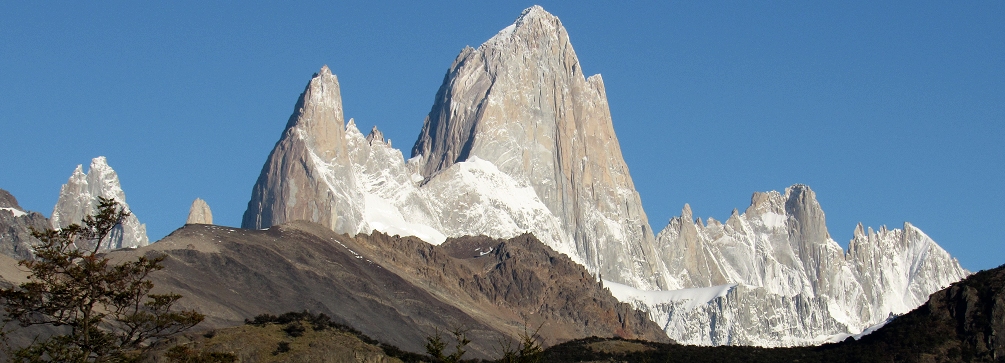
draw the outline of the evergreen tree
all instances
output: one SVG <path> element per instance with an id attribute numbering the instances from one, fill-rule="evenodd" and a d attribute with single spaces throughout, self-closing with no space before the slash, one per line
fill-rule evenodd
<path id="1" fill-rule="evenodd" d="M 10 288 L 0 289 L 0 300 L 6 313 L 3 319 L 5 327 L 15 322 L 22 327 L 41 325 L 61 328 L 62 334 L 39 338 L 26 347 L 8 347 L 11 361 L 20 362 L 134 362 L 142 359 L 153 343 L 190 328 L 202 321 L 204 316 L 194 311 L 177 311 L 171 308 L 182 296 L 175 294 L 149 294 L 154 284 L 147 278 L 151 272 L 162 269 L 165 256 L 142 256 L 130 261 L 114 263 L 98 249 L 128 214 L 112 199 L 100 198 L 96 213 L 85 218 L 81 224 L 74 224 L 59 230 L 32 231 L 41 242 L 35 249 L 35 259 L 19 261 L 30 273 L 28 282 Z M 4 329 L 0 334 L 8 334 L 12 331 Z"/>

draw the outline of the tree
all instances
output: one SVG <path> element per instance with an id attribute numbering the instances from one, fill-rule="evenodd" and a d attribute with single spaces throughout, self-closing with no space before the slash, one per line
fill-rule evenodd
<path id="1" fill-rule="evenodd" d="M 467 330 L 460 327 L 456 327 L 451 330 L 451 334 L 455 337 L 455 352 L 449 355 L 444 355 L 444 351 L 446 347 L 446 342 L 444 342 L 438 328 L 435 330 L 435 334 L 426 338 L 427 342 L 425 347 L 428 355 L 436 362 L 451 363 L 458 363 L 466 352 L 465 347 L 471 342 L 466 336 Z"/>
<path id="2" fill-rule="evenodd" d="M 60 328 L 63 333 L 44 338 L 37 337 L 32 344 L 19 348 L 9 347 L 11 360 L 18 362 L 134 362 L 142 359 L 153 343 L 190 328 L 202 321 L 204 316 L 194 311 L 175 311 L 172 306 L 182 297 L 177 294 L 150 294 L 154 284 L 147 278 L 151 272 L 162 269 L 165 256 L 141 256 L 131 261 L 115 263 L 99 251 L 101 244 L 128 215 L 114 200 L 100 197 L 96 214 L 86 217 L 81 224 L 74 224 L 59 230 L 32 231 L 33 235 L 42 242 L 35 248 L 35 259 L 19 261 L 30 273 L 28 281 L 17 286 L 0 290 L 0 300 L 6 313 L 4 327 L 15 321 L 21 327 L 42 325 Z M 1 334 L 10 334 L 6 329 Z"/>
<path id="3" fill-rule="evenodd" d="M 520 340 L 517 344 L 517 347 L 514 349 L 512 341 L 507 339 L 499 342 L 499 345 L 502 350 L 502 356 L 499 361 L 503 363 L 536 363 L 541 362 L 543 354 L 543 350 L 537 339 L 538 333 L 543 326 L 543 322 L 533 333 L 530 333 L 527 327 L 527 322 L 525 317 L 524 328 L 524 332 L 519 335 Z"/>

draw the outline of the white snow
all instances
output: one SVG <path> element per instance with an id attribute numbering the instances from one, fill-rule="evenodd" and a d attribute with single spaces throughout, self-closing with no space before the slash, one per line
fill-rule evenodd
<path id="1" fill-rule="evenodd" d="M 727 284 L 701 288 L 695 288 L 660 291 L 642 290 L 629 286 L 606 280 L 602 280 L 604 285 L 620 302 L 638 302 L 650 306 L 655 306 L 659 304 L 667 304 L 678 301 L 687 301 L 684 306 L 682 311 L 686 312 L 699 306 L 707 304 L 717 298 L 726 296 L 733 287 L 737 286 L 737 284 Z"/>
<path id="2" fill-rule="evenodd" d="M 881 322 L 874 325 L 868 327 L 861 332 L 856 334 L 848 334 L 846 333 L 823 337 L 819 337 L 816 341 L 822 343 L 834 343 L 841 342 L 850 337 L 856 340 L 860 339 L 864 336 L 872 333 L 876 331 L 884 326 L 896 318 L 892 316 Z"/>
<path id="3" fill-rule="evenodd" d="M 546 245 L 582 264 L 571 238 L 563 230 L 560 222 L 540 199 L 529 182 L 508 175 L 491 162 L 472 155 L 467 161 L 457 163 L 435 176 L 426 184 L 422 186 L 422 191 L 433 204 L 437 219 L 443 222 L 444 233 L 451 237 L 470 235 L 486 235 L 498 238 L 511 238 L 526 232 L 531 232 Z"/>
<path id="4" fill-rule="evenodd" d="M 773 229 L 783 228 L 786 227 L 787 216 L 769 212 L 768 212 L 761 215 L 760 218 L 765 227 Z"/>
<path id="5" fill-rule="evenodd" d="M 4 208 L 0 208 L 0 210 L 4 210 L 9 211 L 14 214 L 13 215 L 14 217 L 18 217 L 26 215 L 27 213 L 23 211 L 10 207 L 2 207 Z"/>
<path id="6" fill-rule="evenodd" d="M 507 37 L 512 34 L 516 27 L 516 24 L 512 24 L 508 26 L 507 26 L 497 33 L 496 37 Z"/>
<path id="7" fill-rule="evenodd" d="M 391 202 L 372 194 L 366 194 L 365 197 L 366 202 L 365 219 L 372 228 L 390 235 L 409 236 L 414 236 L 426 242 L 436 245 L 443 243 L 447 237 L 437 230 L 429 226 L 417 223 L 411 223 L 407 221 L 398 209 Z"/>

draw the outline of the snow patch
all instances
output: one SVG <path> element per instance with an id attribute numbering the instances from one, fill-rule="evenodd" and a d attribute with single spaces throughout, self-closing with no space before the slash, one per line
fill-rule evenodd
<path id="1" fill-rule="evenodd" d="M 772 229 L 777 229 L 786 227 L 787 216 L 769 212 L 768 212 L 761 215 L 760 218 L 765 227 Z"/>
<path id="2" fill-rule="evenodd" d="M 13 215 L 14 217 L 18 217 L 26 215 L 27 213 L 23 211 L 10 207 L 2 207 L 4 208 L 0 208 L 0 210 L 10 211 Z"/>
<path id="3" fill-rule="evenodd" d="M 892 316 L 881 322 L 874 325 L 870 326 L 865 329 L 860 333 L 854 334 L 848 334 L 846 333 L 823 337 L 816 339 L 817 342 L 826 343 L 836 343 L 841 342 L 845 340 L 849 337 L 851 337 L 855 340 L 860 340 L 864 336 L 868 335 L 878 330 L 896 318 Z"/>
<path id="4" fill-rule="evenodd" d="M 442 244 L 445 240 L 446 236 L 437 230 L 429 226 L 417 223 L 408 222 L 393 203 L 382 198 L 371 194 L 365 194 L 366 205 L 364 218 L 369 225 L 374 229 L 390 235 L 409 236 L 414 236 L 428 243 L 436 245 Z"/>
<path id="5" fill-rule="evenodd" d="M 717 298 L 724 297 L 738 284 L 727 284 L 701 288 L 691 288 L 685 289 L 660 291 L 642 290 L 629 286 L 606 280 L 602 280 L 604 285 L 619 301 L 629 303 L 634 302 L 638 302 L 648 306 L 656 306 L 659 304 L 669 304 L 673 302 L 684 301 L 688 301 L 684 304 L 682 312 L 689 311 L 699 306 L 707 304 Z"/>

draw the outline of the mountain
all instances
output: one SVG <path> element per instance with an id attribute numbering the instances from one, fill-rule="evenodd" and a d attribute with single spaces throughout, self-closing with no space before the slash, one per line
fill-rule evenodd
<path id="1" fill-rule="evenodd" d="M 406 161 L 375 128 L 364 138 L 352 121 L 343 126 L 339 84 L 326 66 L 315 75 L 300 98 L 282 136 L 271 153 L 254 188 L 242 226 L 259 229 L 294 220 L 310 220 L 344 233 L 365 233 L 373 230 L 418 237 L 435 244 L 449 237 L 484 235 L 505 238 L 531 231 L 547 244 L 609 279 L 649 288 L 680 287 L 670 284 L 653 248 L 654 237 L 628 172 L 613 129 L 601 77 L 584 78 L 562 22 L 539 7 L 526 9 L 516 22 L 477 49 L 465 48 L 449 71 L 413 150 L 414 157 Z M 468 110 L 453 116 L 449 109 Z"/>
<path id="2" fill-rule="evenodd" d="M 689 205 L 657 237 L 658 248 L 669 266 L 678 270 L 676 278 L 692 289 L 692 294 L 651 293 L 609 284 L 622 301 L 634 301 L 637 307 L 650 311 L 655 321 L 663 326 L 671 338 L 683 343 L 710 345 L 735 345 L 782 346 L 814 344 L 862 333 L 868 328 L 886 322 L 891 316 L 903 314 L 924 303 L 930 294 L 968 275 L 958 262 L 919 229 L 905 222 L 904 230 L 881 228 L 877 233 L 858 226 L 846 252 L 829 236 L 823 211 L 810 187 L 796 184 L 786 189 L 784 194 L 776 192 L 755 193 L 749 206 L 742 215 L 735 211 L 725 223 L 709 218 L 706 223 L 693 218 Z M 718 286 L 716 295 L 693 295 L 709 286 Z"/>
<path id="3" fill-rule="evenodd" d="M 246 228 L 262 229 L 294 220 L 307 220 L 324 225 L 338 232 L 355 233 L 363 231 L 363 197 L 351 176 L 351 169 L 344 140 L 344 124 L 338 79 L 325 65 L 312 79 L 298 100 L 284 132 L 269 156 L 255 186 L 241 225 Z"/>
<path id="4" fill-rule="evenodd" d="M 530 185 L 549 211 L 558 218 L 563 233 L 555 243 L 570 245 L 569 251 L 589 268 L 612 280 L 649 288 L 669 288 L 652 248 L 654 236 L 624 160 L 613 127 L 602 78 L 598 75 L 585 78 L 567 32 L 559 19 L 537 5 L 524 11 L 517 20 L 476 49 L 465 48 L 450 67 L 412 151 L 412 156 L 421 159 L 420 174 L 427 179 L 447 170 L 454 164 L 476 158 L 492 163 L 501 171 L 523 184 Z"/>
<path id="5" fill-rule="evenodd" d="M 903 230 L 858 231 L 847 252 L 830 237 L 822 209 L 809 186 L 795 185 L 782 192 L 755 193 L 750 207 L 723 222 L 694 220 L 689 206 L 658 235 L 654 235 L 619 147 L 600 75 L 585 77 L 562 22 L 539 6 L 526 9 L 517 20 L 477 48 L 464 48 L 447 71 L 408 160 L 375 126 L 364 136 L 354 120 L 344 121 L 338 80 L 325 65 L 308 83 L 254 187 L 242 224 L 245 229 L 263 229 L 297 220 L 313 221 L 339 233 L 354 235 L 377 231 L 391 235 L 414 236 L 433 245 L 464 236 L 513 238 L 528 232 L 604 281 L 619 298 L 649 312 L 672 339 L 693 344 L 745 344 L 769 346 L 815 344 L 861 333 L 924 302 L 927 295 L 967 275 L 955 260 L 918 229 L 906 223 Z"/>
<path id="6" fill-rule="evenodd" d="M 375 127 L 366 137 L 361 133 L 353 120 L 343 125 L 338 79 L 324 66 L 312 79 L 301 96 L 282 136 L 270 155 L 255 186 L 242 223 L 243 228 L 262 229 L 290 221 L 303 220 L 315 222 L 342 233 L 368 233 L 374 230 L 392 234 L 416 236 L 430 243 L 441 243 L 448 237 L 479 235 L 507 238 L 532 230 L 549 241 L 562 234 L 558 223 L 530 188 L 498 170 L 494 165 L 476 160 L 459 164 L 439 177 L 426 180 L 417 173 L 418 159 L 404 160 L 401 152 L 390 145 Z"/>
<path id="7" fill-rule="evenodd" d="M 781 362 L 785 361 L 820 362 L 1001 362 L 1005 355 L 1005 341 L 999 333 L 1005 330 L 1005 265 L 994 269 L 979 272 L 932 294 L 924 304 L 860 339 L 848 338 L 839 343 L 810 347 L 772 348 L 730 346 L 726 347 L 706 347 L 656 343 L 618 339 L 588 338 L 564 343 L 546 350 L 543 360 L 551 362 L 616 361 L 700 362 Z"/>
<path id="8" fill-rule="evenodd" d="M 190 208 L 190 211 L 185 224 L 213 224 L 212 213 L 208 204 L 200 198 L 196 198 Z"/>
<path id="9" fill-rule="evenodd" d="M 116 172 L 108 165 L 105 157 L 101 156 L 92 159 L 88 173 L 83 172 L 82 165 L 78 165 L 67 182 L 61 187 L 60 194 L 51 216 L 50 221 L 52 228 L 60 229 L 75 223 L 80 223 L 84 216 L 92 214 L 96 209 L 98 197 L 110 198 L 118 202 L 126 212 L 131 212 L 127 203 Z M 148 245 L 149 241 L 144 224 L 140 223 L 135 213 L 125 218 L 122 224 L 113 230 L 105 245 L 100 249 L 108 250 L 129 247 L 139 247 Z"/>
<path id="10" fill-rule="evenodd" d="M 157 293 L 174 292 L 184 296 L 179 307 L 196 310 L 208 316 L 202 328 L 218 328 L 237 325 L 254 316 L 306 310 L 331 316 L 334 321 L 352 326 L 375 339 L 421 353 L 426 337 L 459 326 L 469 330 L 471 357 L 495 357 L 499 340 L 514 339 L 526 329 L 538 328 L 545 345 L 590 336 L 615 336 L 668 342 L 665 334 L 643 313 L 617 301 L 581 266 L 553 250 L 528 234 L 505 240 L 477 237 L 450 239 L 436 247 L 413 237 L 394 237 L 379 233 L 352 237 L 331 231 L 328 227 L 305 221 L 297 221 L 263 230 L 250 230 L 198 224 L 186 225 L 155 244 L 142 248 L 109 252 L 112 260 L 128 260 L 140 255 L 166 255 L 165 268 L 151 275 Z"/>
<path id="11" fill-rule="evenodd" d="M 30 259 L 34 257 L 32 245 L 39 241 L 30 234 L 32 229 L 41 231 L 49 228 L 49 222 L 41 213 L 25 211 L 18 203 L 15 197 L 5 190 L 0 189 L 0 253 L 15 259 Z"/>

